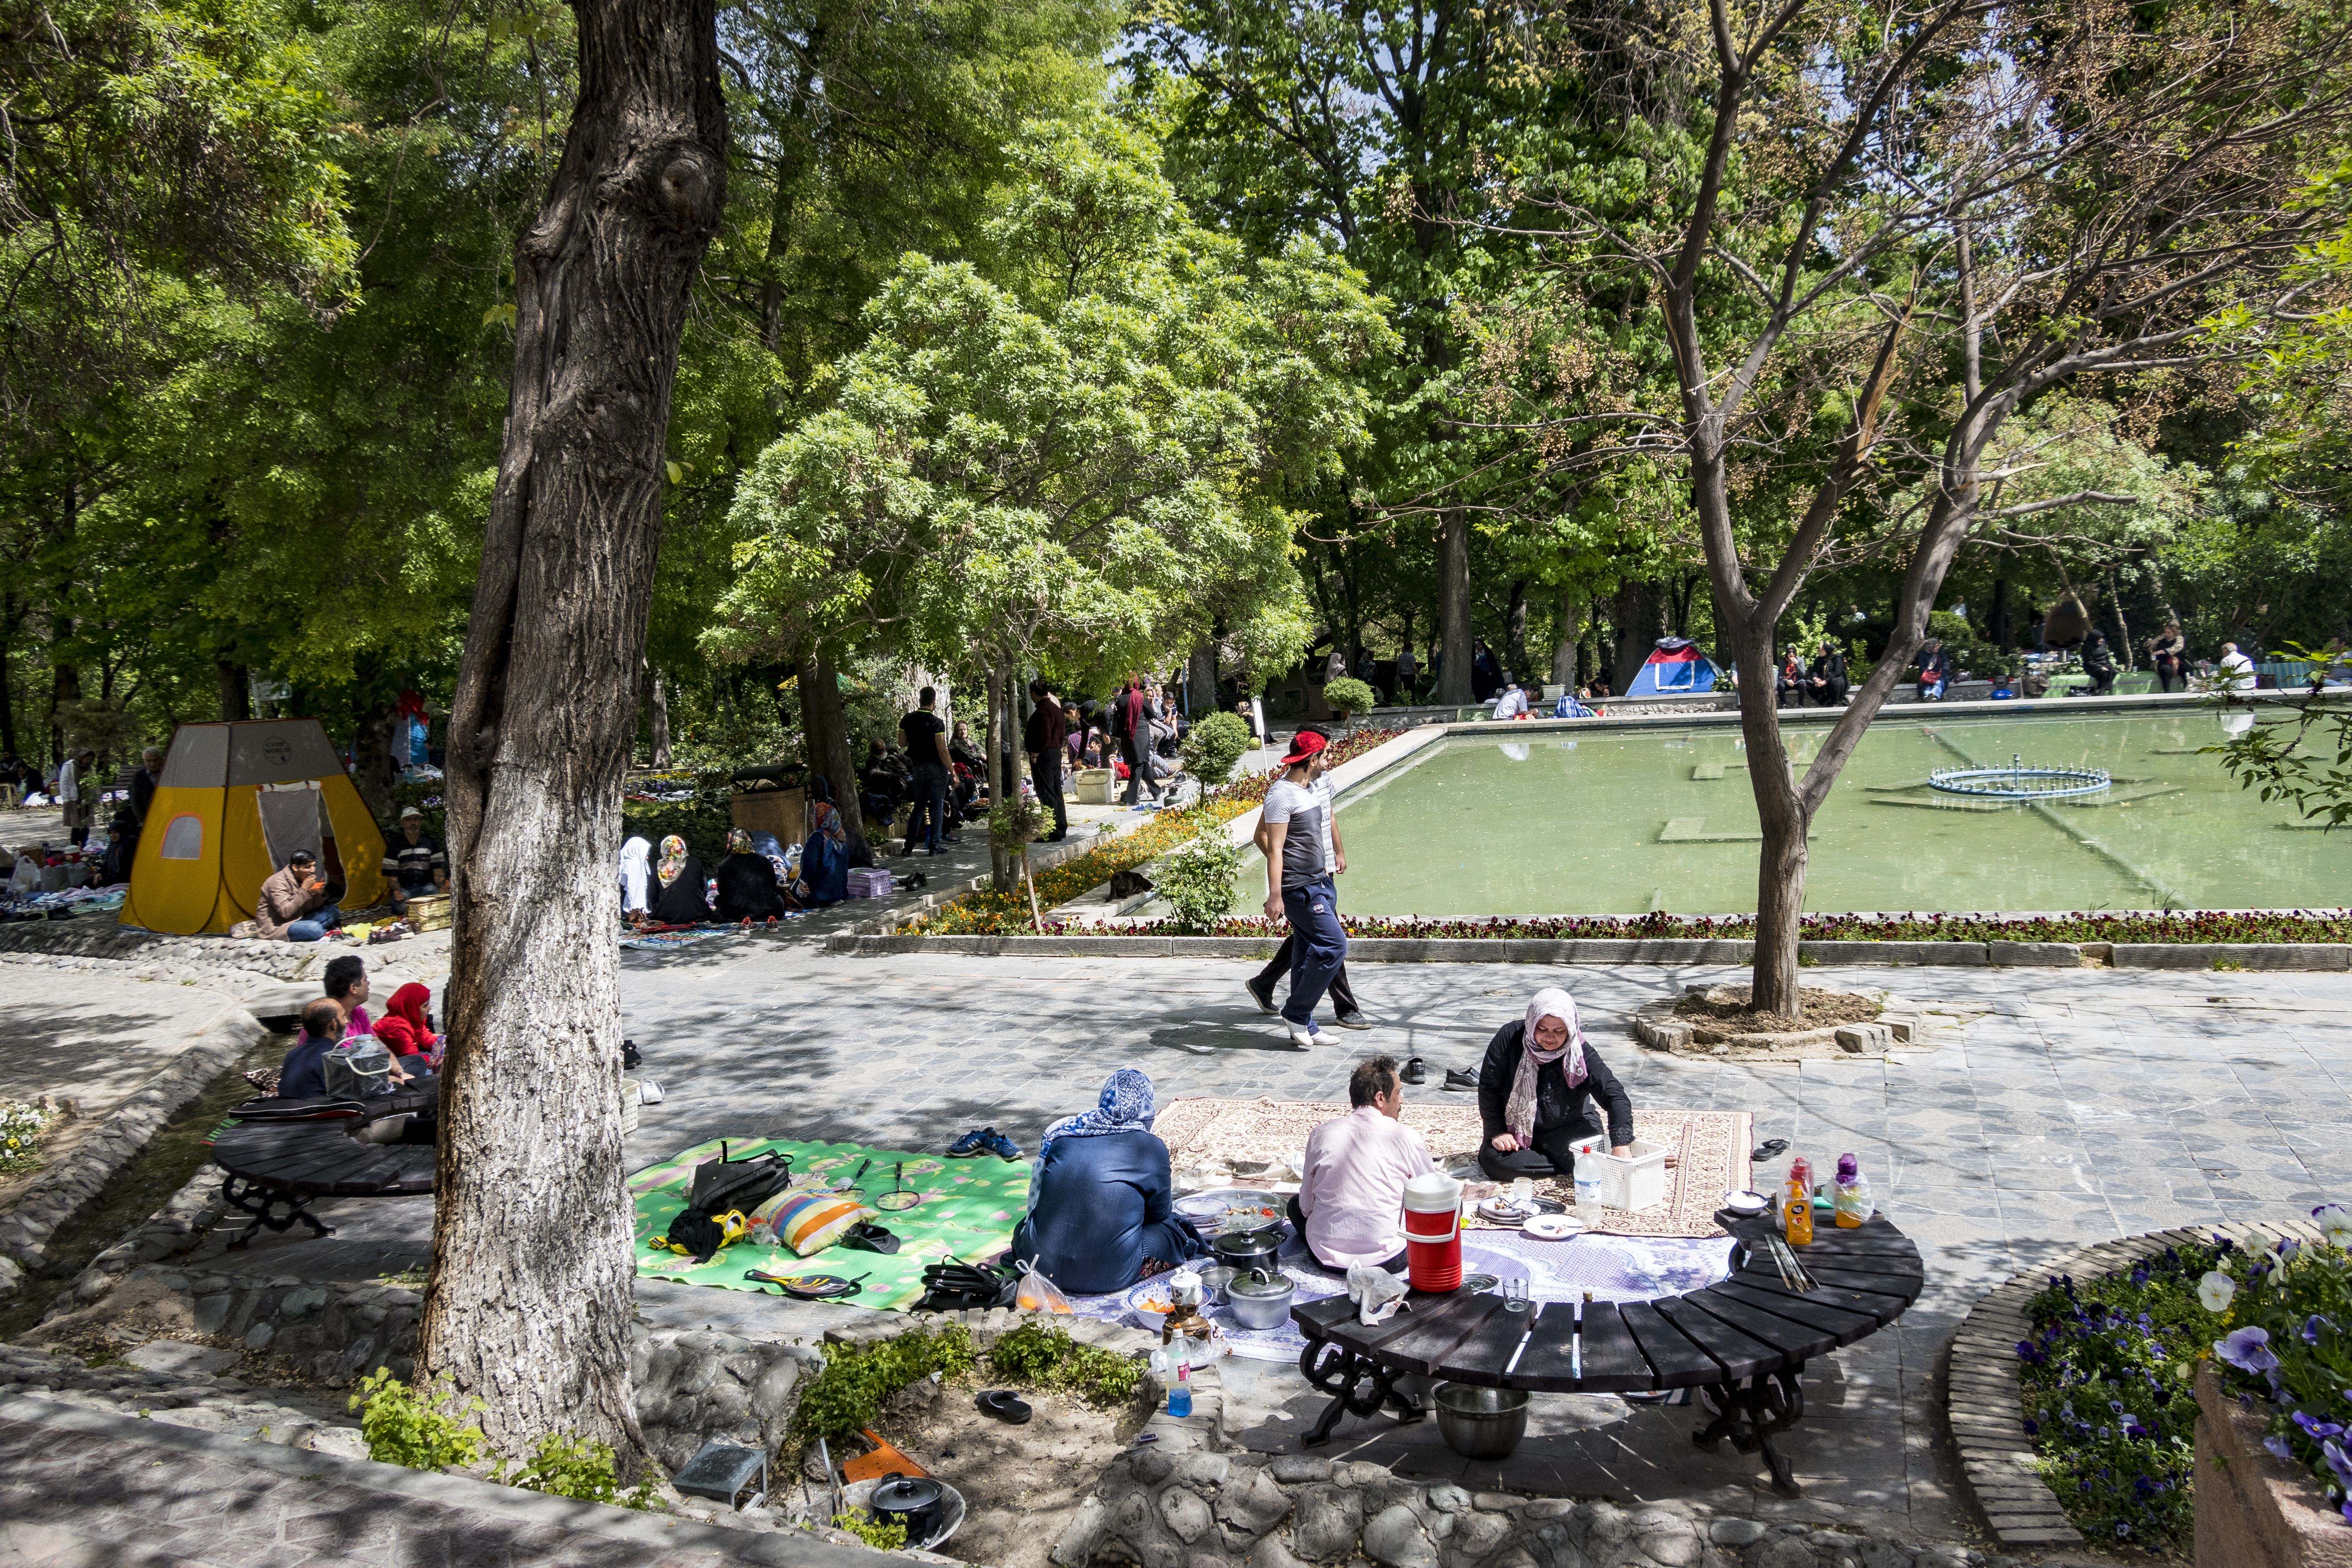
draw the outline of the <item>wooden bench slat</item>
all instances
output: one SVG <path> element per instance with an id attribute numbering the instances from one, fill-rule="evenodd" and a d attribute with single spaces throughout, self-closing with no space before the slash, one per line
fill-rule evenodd
<path id="1" fill-rule="evenodd" d="M 1694 1386 L 1720 1381 L 1724 1372 L 1717 1360 L 1684 1333 L 1679 1326 L 1660 1312 L 1656 1302 L 1619 1303 L 1620 1317 L 1654 1372 L 1654 1381 L 1645 1386 L 1665 1389 Z"/>
<path id="2" fill-rule="evenodd" d="M 1497 1295 L 1463 1291 L 1425 1315 L 1405 1333 L 1388 1342 L 1381 1348 L 1381 1360 L 1412 1373 L 1426 1374 L 1491 1317 L 1503 1311 L 1503 1300 Z"/>
<path id="3" fill-rule="evenodd" d="M 1582 1390 L 1596 1393 L 1640 1392 L 1658 1385 L 1657 1377 L 1616 1304 L 1590 1302 L 1584 1305 L 1581 1331 Z"/>
<path id="4" fill-rule="evenodd" d="M 1690 1315 L 1699 1311 L 1771 1348 L 1776 1356 L 1787 1363 L 1806 1361 L 1837 1348 L 1839 1342 L 1834 1331 L 1815 1323 L 1801 1323 L 1780 1317 L 1710 1288 L 1675 1300 L 1675 1320 L 1688 1330 Z"/>
<path id="5" fill-rule="evenodd" d="M 1798 1325 L 1827 1331 L 1837 1346 L 1848 1345 L 1877 1331 L 1882 1321 L 1875 1312 L 1838 1302 L 1828 1288 L 1802 1293 L 1782 1288 L 1769 1291 L 1735 1280 L 1718 1283 L 1708 1291 L 1709 1296 L 1736 1300 Z"/>
<path id="6" fill-rule="evenodd" d="M 1725 1282 L 1767 1295 L 1819 1300 L 1871 1318 L 1874 1327 L 1884 1327 L 1895 1321 L 1910 1305 L 1911 1298 L 1884 1289 L 1837 1284 L 1813 1277 L 1818 1289 L 1809 1292 L 1795 1292 L 1776 1275 L 1768 1277 L 1741 1272 Z"/>
<path id="7" fill-rule="evenodd" d="M 1539 1392 L 1570 1392 L 1580 1386 L 1577 1368 L 1577 1322 L 1573 1303 L 1549 1303 L 1529 1331 L 1528 1342 L 1509 1381 L 1510 1386 Z"/>
<path id="8" fill-rule="evenodd" d="M 1357 1310 L 1357 1304 L 1346 1295 L 1342 1295 L 1297 1304 L 1291 1309 L 1291 1317 L 1307 1339 L 1316 1340 L 1327 1339 L 1338 1326 L 1352 1318 Z"/>
<path id="9" fill-rule="evenodd" d="M 1725 1321 L 1723 1316 L 1693 1306 L 1696 1295 L 1664 1299 L 1651 1303 L 1653 1309 L 1719 1364 L 1725 1376 L 1737 1380 L 1779 1370 L 1792 1359 L 1785 1346 Z M 1823 1336 L 1824 1351 L 1833 1343 Z"/>
<path id="10" fill-rule="evenodd" d="M 1506 1371 L 1537 1319 L 1532 1310 L 1519 1312 L 1499 1311 L 1487 1318 L 1441 1360 L 1432 1374 L 1439 1378 L 1489 1386 L 1506 1386 Z M 1565 1304 L 1554 1303 L 1543 1307 L 1543 1316 L 1570 1310 Z"/>

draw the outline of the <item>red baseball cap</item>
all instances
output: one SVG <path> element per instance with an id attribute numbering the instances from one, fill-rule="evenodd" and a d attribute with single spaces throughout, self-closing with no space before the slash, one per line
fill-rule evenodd
<path id="1" fill-rule="evenodd" d="M 1295 736 L 1289 752 L 1284 759 L 1284 767 L 1295 766 L 1326 749 L 1329 742 L 1323 734 L 1310 731 L 1302 731 Z"/>

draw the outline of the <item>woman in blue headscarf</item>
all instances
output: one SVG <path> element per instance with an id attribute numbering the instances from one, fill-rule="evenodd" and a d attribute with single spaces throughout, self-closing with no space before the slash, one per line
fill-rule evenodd
<path id="1" fill-rule="evenodd" d="M 1097 1109 L 1063 1119 L 1045 1129 L 1033 1182 L 1031 1210 L 1014 1232 L 1013 1258 L 1030 1261 L 1063 1289 L 1079 1295 L 1117 1291 L 1208 1250 L 1192 1225 L 1171 1212 L 1172 1186 L 1168 1146 L 1150 1131 L 1154 1111 L 1151 1080 L 1139 1069 L 1122 1068 L 1106 1081 Z"/>
<path id="2" fill-rule="evenodd" d="M 845 827 L 838 809 L 832 804 L 826 779 L 814 774 L 808 780 L 808 816 L 810 830 L 803 847 L 799 876 L 789 890 L 799 907 L 819 907 L 841 901 L 847 897 L 848 845 Z"/>

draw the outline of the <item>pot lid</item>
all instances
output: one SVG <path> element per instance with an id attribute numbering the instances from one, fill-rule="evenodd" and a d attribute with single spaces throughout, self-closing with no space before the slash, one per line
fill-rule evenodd
<path id="1" fill-rule="evenodd" d="M 1276 1275 L 1269 1278 L 1264 1269 L 1254 1269 L 1245 1274 L 1237 1275 L 1225 1285 L 1227 1295 L 1252 1298 L 1287 1297 L 1296 1291 L 1296 1284 L 1286 1275 Z"/>
<path id="2" fill-rule="evenodd" d="M 1270 1233 L 1255 1232 L 1222 1234 L 1214 1238 L 1213 1246 L 1221 1252 L 1236 1252 L 1251 1255 L 1272 1252 L 1279 1244 Z"/>
<path id="3" fill-rule="evenodd" d="M 939 1500 L 942 1494 L 941 1483 L 929 1478 L 908 1478 L 898 1472 L 892 1472 L 880 1479 L 872 1494 L 872 1504 L 877 1507 L 896 1511 L 920 1509 Z"/>

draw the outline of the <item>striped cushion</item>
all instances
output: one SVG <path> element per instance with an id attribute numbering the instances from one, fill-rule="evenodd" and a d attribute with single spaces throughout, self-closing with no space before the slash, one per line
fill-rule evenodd
<path id="1" fill-rule="evenodd" d="M 801 1257 L 807 1258 L 834 1244 L 844 1232 L 868 1215 L 868 1211 L 852 1195 L 822 1191 L 798 1190 L 780 1194 L 760 1205 L 751 1217 L 754 1239 L 770 1238 Z"/>

